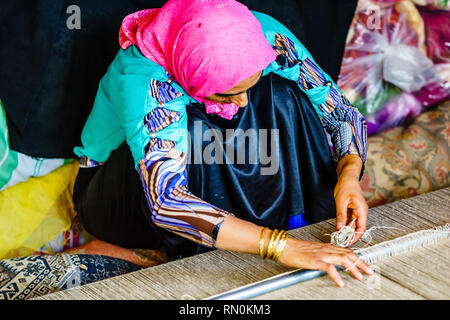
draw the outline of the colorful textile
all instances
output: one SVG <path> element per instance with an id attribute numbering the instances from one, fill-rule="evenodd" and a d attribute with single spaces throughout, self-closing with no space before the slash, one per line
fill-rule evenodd
<path id="1" fill-rule="evenodd" d="M 51 256 L 31 256 L 22 258 L 0 261 L 0 300 L 26 300 L 63 290 L 80 286 L 139 270 L 141 268 L 129 262 L 118 259 L 101 256 L 89 255 L 76 255 L 62 254 Z"/>
<path id="2" fill-rule="evenodd" d="M 73 187 L 79 166 L 77 162 L 73 162 L 58 169 L 48 175 L 38 178 L 34 178 L 0 192 L 0 260 L 20 257 L 32 254 L 40 250 L 42 246 L 64 232 L 69 230 L 76 215 L 72 200 Z"/>
<path id="3" fill-rule="evenodd" d="M 93 237 L 86 232 L 86 231 L 81 225 L 79 221 L 78 216 L 75 216 L 72 221 L 71 228 L 59 234 L 53 239 L 45 244 L 37 251 L 32 254 L 39 255 L 45 255 L 61 253 L 66 251 L 77 248 L 86 244 L 93 240 Z M 67 210 L 67 208 L 60 208 L 60 210 Z"/>
<path id="4" fill-rule="evenodd" d="M 361 186 L 369 206 L 375 207 L 437 190 L 450 186 L 450 102 L 445 103 L 422 114 L 409 125 L 400 126 L 386 131 L 369 138 L 369 146 L 367 160 L 366 172 L 361 182 Z"/>
<path id="5" fill-rule="evenodd" d="M 152 215 L 152 220 L 159 226 L 208 247 L 214 247 L 214 231 L 230 213 L 215 207 L 193 196 L 188 190 L 188 183 L 185 172 L 188 149 L 187 115 L 186 105 L 199 102 L 187 94 L 179 83 L 167 73 L 165 69 L 143 56 L 137 47 L 128 42 L 129 48 L 120 50 L 102 81 L 93 110 L 86 124 L 82 137 L 83 146 L 74 150 L 79 157 L 87 157 L 98 162 L 105 162 L 113 151 L 126 141 L 130 148 L 142 181 Z M 299 87 L 309 98 L 324 128 L 331 134 L 334 145 L 334 158 L 337 163 L 346 154 L 357 154 L 365 163 L 366 147 L 366 127 L 364 118 L 351 105 L 330 77 L 319 68 L 304 46 L 279 22 L 264 14 L 252 12 L 261 24 L 267 42 L 274 46 L 273 53 L 276 49 L 279 57 L 263 71 L 263 76 L 274 73 L 299 83 Z"/>
<path id="6" fill-rule="evenodd" d="M 156 139 L 152 142 L 145 159 L 140 162 L 140 173 L 149 205 L 152 210 L 152 219 L 157 226 L 170 230 L 177 234 L 208 247 L 213 247 L 216 239 L 212 237 L 214 228 L 222 222 L 230 213 L 215 207 L 196 197 L 189 192 L 187 188 L 188 182 L 185 168 L 187 159 L 185 154 L 181 154 L 174 149 L 174 144 L 168 141 Z"/>
<path id="7" fill-rule="evenodd" d="M 162 66 L 170 75 L 174 77 L 187 93 L 197 100 L 205 103 L 208 112 L 214 112 L 228 119 L 232 118 L 238 110 L 237 106 L 232 104 L 222 104 L 222 111 L 216 112 L 217 104 L 203 98 L 207 97 L 213 94 L 225 92 L 264 69 L 275 60 L 276 55 L 264 36 L 259 22 L 251 13 L 247 7 L 233 0 L 210 0 L 206 1 L 186 0 L 171 0 L 163 8 L 146 10 L 135 13 L 125 18 L 120 33 L 120 43 L 122 48 L 126 49 L 131 45 L 137 45 L 145 57 Z M 237 42 L 235 35 L 240 35 Z"/>

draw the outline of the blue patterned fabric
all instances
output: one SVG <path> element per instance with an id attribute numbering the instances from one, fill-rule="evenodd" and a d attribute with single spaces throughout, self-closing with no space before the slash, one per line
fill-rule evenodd
<path id="1" fill-rule="evenodd" d="M 333 143 L 333 158 L 337 164 L 344 156 L 352 154 L 358 155 L 362 160 L 364 164 L 367 156 L 367 123 L 363 116 L 356 107 L 354 107 L 335 85 L 334 83 L 326 80 L 324 74 L 316 64 L 311 59 L 307 58 L 300 63 L 300 75 L 298 83 L 305 91 L 324 86 L 329 86 L 329 93 L 326 101 L 318 106 L 320 113 L 319 117 L 326 131 L 331 135 L 331 139 Z"/>
<path id="2" fill-rule="evenodd" d="M 177 112 L 171 111 L 167 109 L 162 108 L 158 108 L 151 113 L 145 117 L 145 125 L 151 133 L 157 132 L 162 130 L 172 123 L 179 121 L 181 115 Z"/>
<path id="3" fill-rule="evenodd" d="M 170 85 L 169 82 L 163 82 L 156 80 L 152 79 L 150 82 L 150 95 L 154 98 L 161 103 L 166 103 L 176 99 L 182 96 L 182 93 L 177 90 Z"/>

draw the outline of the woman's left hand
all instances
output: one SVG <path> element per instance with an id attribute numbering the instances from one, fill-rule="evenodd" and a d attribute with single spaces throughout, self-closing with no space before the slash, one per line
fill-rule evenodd
<path id="1" fill-rule="evenodd" d="M 342 226 L 349 225 L 355 220 L 356 231 L 356 236 L 354 241 L 350 245 L 357 243 L 367 229 L 368 207 L 367 203 L 363 195 L 359 180 L 359 176 L 362 166 L 362 161 L 354 156 L 348 156 L 341 161 L 338 168 L 338 182 L 335 188 L 334 194 L 337 212 L 337 230 L 341 230 Z"/>

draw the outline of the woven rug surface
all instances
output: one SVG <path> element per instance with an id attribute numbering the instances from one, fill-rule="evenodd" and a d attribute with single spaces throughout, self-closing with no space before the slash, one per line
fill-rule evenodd
<path id="1" fill-rule="evenodd" d="M 257 256 L 221 251 L 217 251 L 134 272 L 103 281 L 45 296 L 37 299 L 58 300 L 62 299 L 73 300 L 166 300 L 203 299 L 289 271 L 290 269 L 271 261 L 262 261 Z M 389 258 L 373 265 L 377 274 L 360 282 L 343 273 L 346 288 L 338 289 L 329 277 L 324 277 L 277 291 L 259 298 L 264 299 L 347 299 L 351 300 L 372 299 L 450 299 L 450 271 L 448 260 L 450 253 L 450 241 L 446 241 L 396 257 Z M 370 245 L 397 238 L 413 232 L 444 225 L 450 221 L 450 187 L 434 192 L 371 209 L 367 227 L 378 226 L 387 226 L 397 228 L 375 230 L 372 234 L 373 239 L 370 244 L 362 242 L 355 247 Z M 335 221 L 332 220 L 290 232 L 292 236 L 307 240 L 329 242 L 330 238 L 326 235 L 334 231 Z"/>

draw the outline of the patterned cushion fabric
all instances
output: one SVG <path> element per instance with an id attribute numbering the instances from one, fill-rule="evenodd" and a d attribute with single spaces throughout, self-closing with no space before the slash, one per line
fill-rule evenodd
<path id="1" fill-rule="evenodd" d="M 450 101 L 447 102 L 423 114 L 415 119 L 413 123 L 386 131 L 373 137 L 369 138 L 369 143 L 366 170 L 361 185 L 369 207 L 374 207 L 433 191 L 450 186 Z"/>
<path id="2" fill-rule="evenodd" d="M 26 300 L 67 289 L 85 285 L 91 283 L 139 270 L 140 267 L 124 260 L 108 257 L 92 255 L 76 255 L 63 254 L 51 256 L 32 256 L 21 258 L 0 261 L 0 301 L 5 300 Z"/>

